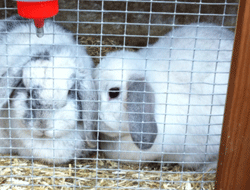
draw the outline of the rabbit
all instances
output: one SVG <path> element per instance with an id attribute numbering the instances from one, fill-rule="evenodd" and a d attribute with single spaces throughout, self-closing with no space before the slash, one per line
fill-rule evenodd
<path id="1" fill-rule="evenodd" d="M 94 80 L 98 90 L 99 112 L 100 149 L 104 152 L 107 158 L 127 162 L 143 162 L 164 161 L 164 163 L 176 163 L 187 169 L 202 171 L 216 168 L 227 88 L 234 36 L 233 32 L 210 23 L 200 23 L 187 25 L 174 29 L 161 38 L 154 44 L 135 52 L 121 50 L 107 54 L 94 71 Z"/>
<path id="2" fill-rule="evenodd" d="M 44 26 L 44 37 L 40 38 L 36 36 L 36 29 L 33 23 L 29 20 L 24 19 L 18 16 L 14 16 L 0 22 L 0 56 L 0 114 L 1 118 L 0 123 L 0 153 L 5 154 L 12 152 L 29 159 L 39 160 L 46 163 L 51 163 L 60 164 L 68 162 L 74 158 L 84 157 L 88 156 L 90 152 L 96 148 L 96 122 L 98 117 L 97 112 L 97 95 L 92 76 L 93 66 L 93 62 L 91 58 L 87 53 L 84 47 L 78 46 L 72 34 L 51 20 L 47 19 Z"/>

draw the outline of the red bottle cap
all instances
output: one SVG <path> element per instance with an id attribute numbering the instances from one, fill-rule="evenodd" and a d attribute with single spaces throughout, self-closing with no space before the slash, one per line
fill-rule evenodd
<path id="1" fill-rule="evenodd" d="M 57 14 L 59 9 L 58 2 L 58 0 L 39 0 L 41 1 L 33 0 L 18 0 L 17 3 L 18 14 L 23 17 L 26 18 L 30 19 L 34 19 L 35 24 L 37 28 L 39 28 L 43 27 L 44 23 L 44 19 L 51 17 Z"/>

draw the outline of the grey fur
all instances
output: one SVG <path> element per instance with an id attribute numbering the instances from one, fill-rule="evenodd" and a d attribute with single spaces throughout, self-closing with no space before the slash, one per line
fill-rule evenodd
<path id="1" fill-rule="evenodd" d="M 82 103 L 80 99 L 80 96 L 78 92 L 79 92 L 79 89 L 75 90 L 76 86 L 76 83 L 74 83 L 74 84 L 70 90 L 69 91 L 69 95 L 68 93 L 69 98 L 74 99 L 78 100 L 77 101 L 77 108 L 79 111 L 79 113 L 81 109 L 82 111 Z M 82 113 L 78 115 L 78 119 L 82 120 L 83 119 L 82 114 Z"/>
<path id="2" fill-rule="evenodd" d="M 40 59 L 44 60 L 48 60 L 49 62 L 50 58 L 50 52 L 49 54 L 48 50 L 43 51 L 45 52 L 41 52 L 31 58 L 31 61 L 42 60 Z"/>
<path id="3" fill-rule="evenodd" d="M 129 127 L 131 133 L 131 136 L 137 147 L 143 150 L 151 148 L 154 142 L 157 135 L 157 125 L 154 116 L 154 108 L 155 98 L 151 86 L 143 79 L 130 79 L 133 80 L 137 80 L 134 82 L 129 82 L 127 87 L 128 91 L 127 96 L 127 111 L 129 112 L 128 117 L 129 122 L 130 120 Z M 145 114 L 141 114 L 144 112 Z M 144 124 L 141 122 L 145 122 Z"/>
<path id="4" fill-rule="evenodd" d="M 4 104 L 6 104 L 8 100 L 8 99 L 11 94 L 13 90 L 13 87 L 15 87 L 19 85 L 22 76 L 22 72 L 21 68 L 10 68 L 9 67 L 8 72 L 3 73 L 1 77 L 0 78 L 0 108 L 2 108 Z M 11 87 L 9 90 L 8 87 Z"/>
<path id="5" fill-rule="evenodd" d="M 98 117 L 97 113 L 92 113 L 98 110 L 97 97 L 97 93 L 96 95 L 94 84 L 92 80 L 88 79 L 79 80 L 78 85 L 78 91 L 77 95 L 79 99 L 80 101 L 81 99 L 81 110 L 82 114 L 81 114 L 83 122 L 84 122 L 84 129 L 86 130 L 85 135 L 86 133 L 86 141 L 89 147 L 94 148 L 96 147 L 96 141 L 95 143 L 96 138 L 97 137 L 93 135 L 96 133 L 92 131 L 94 125 L 96 128 L 96 122 L 98 118 L 96 117 Z M 89 141 L 92 139 L 94 139 L 94 141 Z"/>
<path id="6" fill-rule="evenodd" d="M 32 109 L 27 109 L 27 111 L 25 113 L 24 118 L 25 118 L 23 122 L 28 126 L 31 122 L 33 118 L 36 118 L 36 112 Z M 26 103 L 27 107 L 29 108 L 30 101 L 27 100 Z"/>
<path id="7" fill-rule="evenodd" d="M 39 93 L 38 88 L 40 87 L 33 87 L 35 88 L 31 90 L 31 95 L 33 99 L 38 99 L 39 97 Z"/>
<path id="8" fill-rule="evenodd" d="M 52 106 L 46 105 L 46 106 L 41 104 L 39 101 L 40 97 L 39 96 L 39 88 L 43 88 L 42 87 L 36 86 L 34 86 L 32 90 L 27 89 L 28 97 L 27 96 L 28 101 L 30 101 L 29 99 L 31 95 L 32 99 L 32 109 L 44 109 L 42 108 L 46 109 L 44 108 L 52 109 Z"/>
<path id="9" fill-rule="evenodd" d="M 8 18 L 11 20 L 4 21 L 4 28 L 0 30 L 0 32 L 9 32 L 16 28 L 17 27 L 26 23 L 27 25 L 30 22 L 31 23 L 29 20 L 24 18 L 17 15 L 15 15 Z"/>

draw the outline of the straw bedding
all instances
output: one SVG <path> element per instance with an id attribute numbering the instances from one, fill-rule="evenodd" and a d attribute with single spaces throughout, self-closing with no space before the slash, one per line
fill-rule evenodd
<path id="1" fill-rule="evenodd" d="M 162 169 L 160 164 L 124 164 L 108 160 L 105 160 L 103 155 L 99 153 L 98 156 L 98 160 L 96 154 L 90 159 L 73 161 L 70 163 L 56 166 L 45 164 L 39 161 L 31 161 L 26 159 L 18 158 L 18 156 L 12 156 L 11 158 L 7 155 L 0 156 L 0 190 L 11 189 L 15 190 L 24 189 L 46 190 L 53 189 L 74 189 L 74 185 L 78 189 L 115 189 L 119 187 L 123 189 L 131 188 L 138 189 L 201 189 L 202 187 L 201 181 L 203 181 L 203 189 L 214 189 L 214 185 L 213 181 L 215 177 L 215 174 L 202 174 L 192 173 L 192 171 L 185 171 L 182 173 L 181 167 L 177 165 L 163 166 Z"/>

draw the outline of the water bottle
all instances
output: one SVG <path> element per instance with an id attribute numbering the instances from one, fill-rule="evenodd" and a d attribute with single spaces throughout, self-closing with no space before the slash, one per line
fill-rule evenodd
<path id="1" fill-rule="evenodd" d="M 17 2 L 17 6 L 18 14 L 23 17 L 26 18 L 35 20 L 34 21 L 34 23 L 37 29 L 36 32 L 37 36 L 41 38 L 44 34 L 43 25 L 44 27 L 44 19 L 55 16 L 58 12 L 59 8 L 58 4 L 58 0 L 16 0 Z"/>

